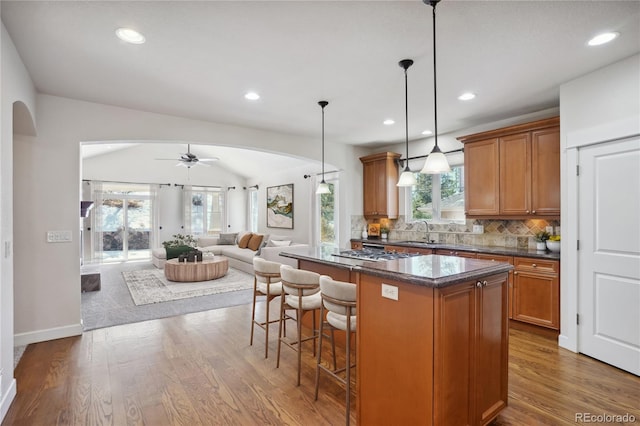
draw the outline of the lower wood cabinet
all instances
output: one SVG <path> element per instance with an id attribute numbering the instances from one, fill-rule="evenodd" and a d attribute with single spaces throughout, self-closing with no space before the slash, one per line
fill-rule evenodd
<path id="1" fill-rule="evenodd" d="M 505 262 L 513 265 L 514 261 L 512 256 L 490 254 L 486 253 L 477 253 L 477 259 L 483 260 L 487 260 L 499 262 Z M 509 272 L 508 281 L 508 297 L 509 301 L 508 308 L 509 318 L 513 320 L 513 311 L 512 307 L 513 295 L 513 270 Z"/>
<path id="2" fill-rule="evenodd" d="M 559 280 L 559 262 L 554 260 L 514 257 L 512 312 L 512 319 L 556 330 L 560 329 Z"/>
<path id="3" fill-rule="evenodd" d="M 351 244 L 351 249 L 354 250 L 359 250 L 363 249 L 363 245 L 362 242 L 358 242 L 352 241 Z"/>
<path id="4" fill-rule="evenodd" d="M 508 363 L 507 274 L 499 276 L 494 276 L 482 281 L 470 282 L 439 289 L 435 307 L 435 321 L 434 328 L 436 347 L 434 362 L 434 382 L 448 385 L 434 387 L 434 425 L 485 425 L 495 418 L 500 411 L 507 406 L 508 375 L 507 368 Z"/>
<path id="5" fill-rule="evenodd" d="M 485 277 L 479 281 L 469 281 L 442 288 L 423 287 L 362 274 L 358 283 L 358 358 L 357 362 L 358 392 L 358 423 L 369 425 L 407 424 L 416 425 L 484 425 L 490 423 L 507 404 L 508 362 L 507 273 Z M 380 296 L 382 283 L 397 287 L 399 296 L 397 301 Z"/>
<path id="6" fill-rule="evenodd" d="M 403 246 L 385 245 L 383 250 L 396 252 L 401 253 L 416 253 L 426 255 L 433 254 L 433 249 L 429 248 L 423 248 Z"/>
<path id="7" fill-rule="evenodd" d="M 474 252 L 469 252 L 461 251 L 446 249 L 436 249 L 434 254 L 441 255 L 452 256 L 470 258 L 476 258 L 477 256 L 478 255 Z"/>

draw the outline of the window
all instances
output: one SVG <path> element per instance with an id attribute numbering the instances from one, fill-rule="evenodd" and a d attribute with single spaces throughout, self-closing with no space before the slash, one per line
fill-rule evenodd
<path id="1" fill-rule="evenodd" d="M 326 194 L 316 194 L 316 230 L 314 238 L 320 246 L 335 247 L 339 247 L 339 228 L 338 219 L 339 215 L 338 196 L 339 187 L 337 178 L 331 179 L 327 178 L 326 183 L 328 184 L 330 192 Z M 314 192 L 316 186 L 314 185 Z"/>
<path id="2" fill-rule="evenodd" d="M 219 188 L 201 188 L 193 187 L 191 191 L 188 191 L 187 206 L 190 226 L 188 232 L 194 235 L 205 235 L 218 234 L 222 231 L 224 224 L 224 194 Z"/>
<path id="3" fill-rule="evenodd" d="M 464 166 L 454 166 L 449 173 L 438 175 L 415 173 L 417 185 L 407 190 L 407 220 L 427 220 L 437 222 L 465 221 L 464 208 Z"/>

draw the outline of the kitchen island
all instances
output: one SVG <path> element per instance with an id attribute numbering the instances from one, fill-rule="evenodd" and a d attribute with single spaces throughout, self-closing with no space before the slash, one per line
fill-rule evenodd
<path id="1" fill-rule="evenodd" d="M 301 250 L 286 250 L 280 255 L 298 260 L 300 268 L 348 278 L 357 285 L 357 418 L 359 424 L 370 425 L 406 424 L 417 425 L 483 425 L 489 423 L 507 404 L 508 346 L 507 275 L 512 266 L 506 263 L 437 255 L 425 255 L 378 262 L 336 257 L 337 251 L 315 248 L 306 248 Z"/>

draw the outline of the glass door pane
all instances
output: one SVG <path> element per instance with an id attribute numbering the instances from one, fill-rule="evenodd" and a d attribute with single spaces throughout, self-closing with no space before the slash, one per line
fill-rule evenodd
<path id="1" fill-rule="evenodd" d="M 125 259 L 123 250 L 124 248 L 123 240 L 124 220 L 124 200 L 120 198 L 105 198 L 100 206 L 97 207 L 100 209 L 99 216 L 102 222 L 98 223 L 97 236 L 101 244 L 101 248 L 95 252 L 97 257 L 100 261 L 121 261 Z"/>
<path id="2" fill-rule="evenodd" d="M 151 255 L 150 250 L 151 216 L 151 199 L 128 199 L 127 204 L 126 217 L 127 229 L 126 238 L 124 242 L 124 252 L 126 260 L 134 260 L 149 259 Z"/>

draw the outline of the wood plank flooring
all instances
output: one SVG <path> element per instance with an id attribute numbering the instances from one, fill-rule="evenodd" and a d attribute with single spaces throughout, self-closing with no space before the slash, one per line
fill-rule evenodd
<path id="1" fill-rule="evenodd" d="M 251 304 L 90 331 L 79 337 L 62 339 L 29 345 L 15 371 L 18 393 L 2 425 L 128 425 L 336 425 L 344 423 L 344 389 L 325 375 L 321 383 L 319 401 L 313 399 L 315 370 L 314 360 L 309 351 L 303 355 L 302 384 L 296 388 L 295 352 L 283 346 L 280 369 L 275 368 L 276 341 L 272 340 L 269 359 L 264 360 L 264 333 L 257 328 L 253 347 L 248 345 Z M 510 330 L 509 405 L 494 422 L 498 425 L 576 425 L 576 413 L 623 415 L 628 412 L 640 424 L 640 378 L 587 357 L 558 348 L 555 341 L 519 330 Z M 356 423 L 354 401 L 351 422 Z"/>

